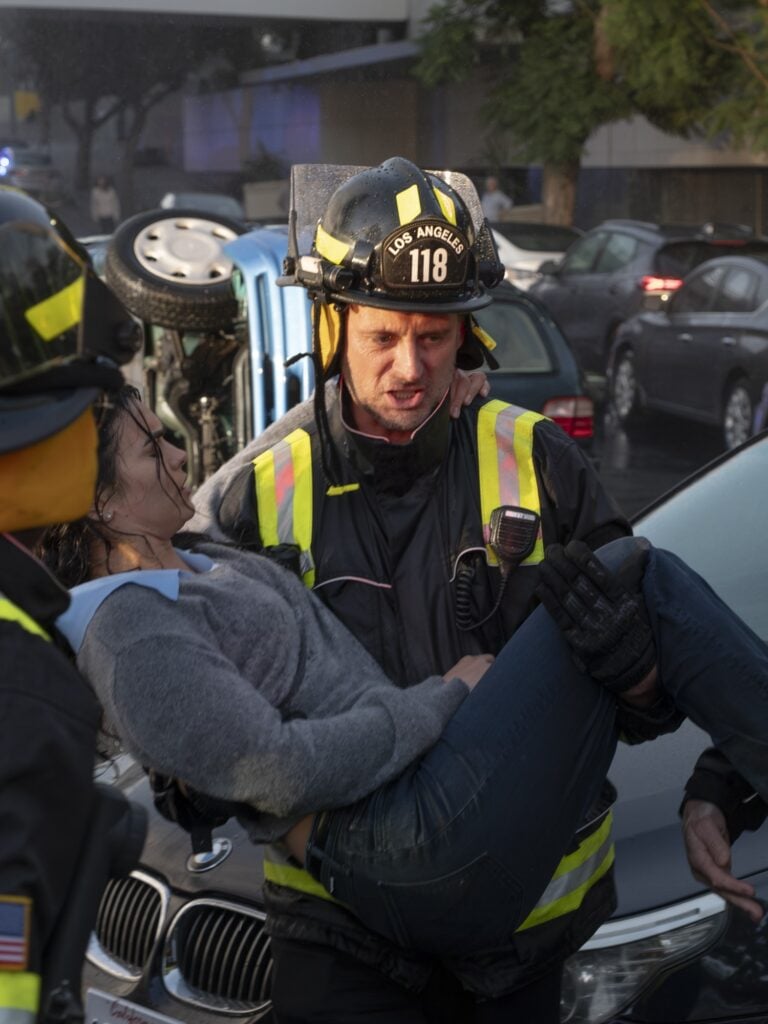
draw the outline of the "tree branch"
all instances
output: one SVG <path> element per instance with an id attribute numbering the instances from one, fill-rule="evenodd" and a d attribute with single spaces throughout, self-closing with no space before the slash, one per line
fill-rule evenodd
<path id="1" fill-rule="evenodd" d="M 712 38 L 713 46 L 733 54 L 739 58 L 758 82 L 768 91 L 768 77 L 761 71 L 752 54 L 746 49 L 735 41 L 736 37 L 731 27 L 723 16 L 713 6 L 708 0 L 698 0 L 699 4 L 712 21 L 734 42 L 728 44 Z"/>

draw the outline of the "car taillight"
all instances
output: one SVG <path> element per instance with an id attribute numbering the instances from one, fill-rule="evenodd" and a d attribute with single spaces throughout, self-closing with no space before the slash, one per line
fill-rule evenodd
<path id="1" fill-rule="evenodd" d="M 583 439 L 592 437 L 594 432 L 594 406 L 591 398 L 584 396 L 569 396 L 549 399 L 542 408 L 542 414 L 554 420 L 570 437 Z"/>
<path id="2" fill-rule="evenodd" d="M 641 278 L 640 287 L 645 294 L 651 293 L 670 292 L 677 290 L 682 284 L 682 278 L 674 277 L 665 277 L 654 275 L 645 275 Z"/>

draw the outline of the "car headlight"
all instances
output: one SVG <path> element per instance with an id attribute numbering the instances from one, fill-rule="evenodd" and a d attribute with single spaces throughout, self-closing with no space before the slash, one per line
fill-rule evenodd
<path id="1" fill-rule="evenodd" d="M 608 922 L 575 954 L 565 962 L 561 1004 L 561 1024 L 601 1024 L 635 1000 L 654 978 L 674 965 L 690 959 L 714 940 L 725 924 L 726 908 L 723 900 L 712 893 L 646 914 Z"/>

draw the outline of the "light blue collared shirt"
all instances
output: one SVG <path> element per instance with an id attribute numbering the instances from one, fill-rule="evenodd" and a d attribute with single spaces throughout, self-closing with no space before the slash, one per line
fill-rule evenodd
<path id="1" fill-rule="evenodd" d="M 56 626 L 66 638 L 75 654 L 80 651 L 88 625 L 103 601 L 115 590 L 126 584 L 135 584 L 155 590 L 171 600 L 178 599 L 180 577 L 184 570 L 178 569 L 138 570 L 114 574 L 89 581 L 70 589 L 71 602 L 69 608 L 56 621 Z M 190 567 L 189 572 L 207 572 L 216 565 L 207 555 L 178 549 L 174 549 L 181 559 Z"/>

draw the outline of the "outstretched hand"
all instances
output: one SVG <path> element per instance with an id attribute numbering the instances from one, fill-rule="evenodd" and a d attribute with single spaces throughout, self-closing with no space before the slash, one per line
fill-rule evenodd
<path id="1" fill-rule="evenodd" d="M 606 568 L 588 546 L 580 541 L 572 541 L 566 546 L 551 544 L 540 567 L 541 578 L 535 593 L 564 635 L 577 666 L 614 693 L 620 695 L 635 687 L 651 674 L 656 664 L 656 654 L 652 633 L 645 610 L 642 595 L 627 588 L 615 573 Z M 638 547 L 638 554 L 645 560 L 645 550 Z"/>
<path id="2" fill-rule="evenodd" d="M 705 884 L 729 903 L 747 913 L 752 921 L 759 923 L 765 913 L 763 906 L 755 897 L 755 890 L 752 885 L 735 877 L 731 869 L 731 845 L 724 815 L 715 804 L 702 800 L 692 799 L 685 802 L 682 824 L 686 853 L 692 873 L 697 880 Z"/>

